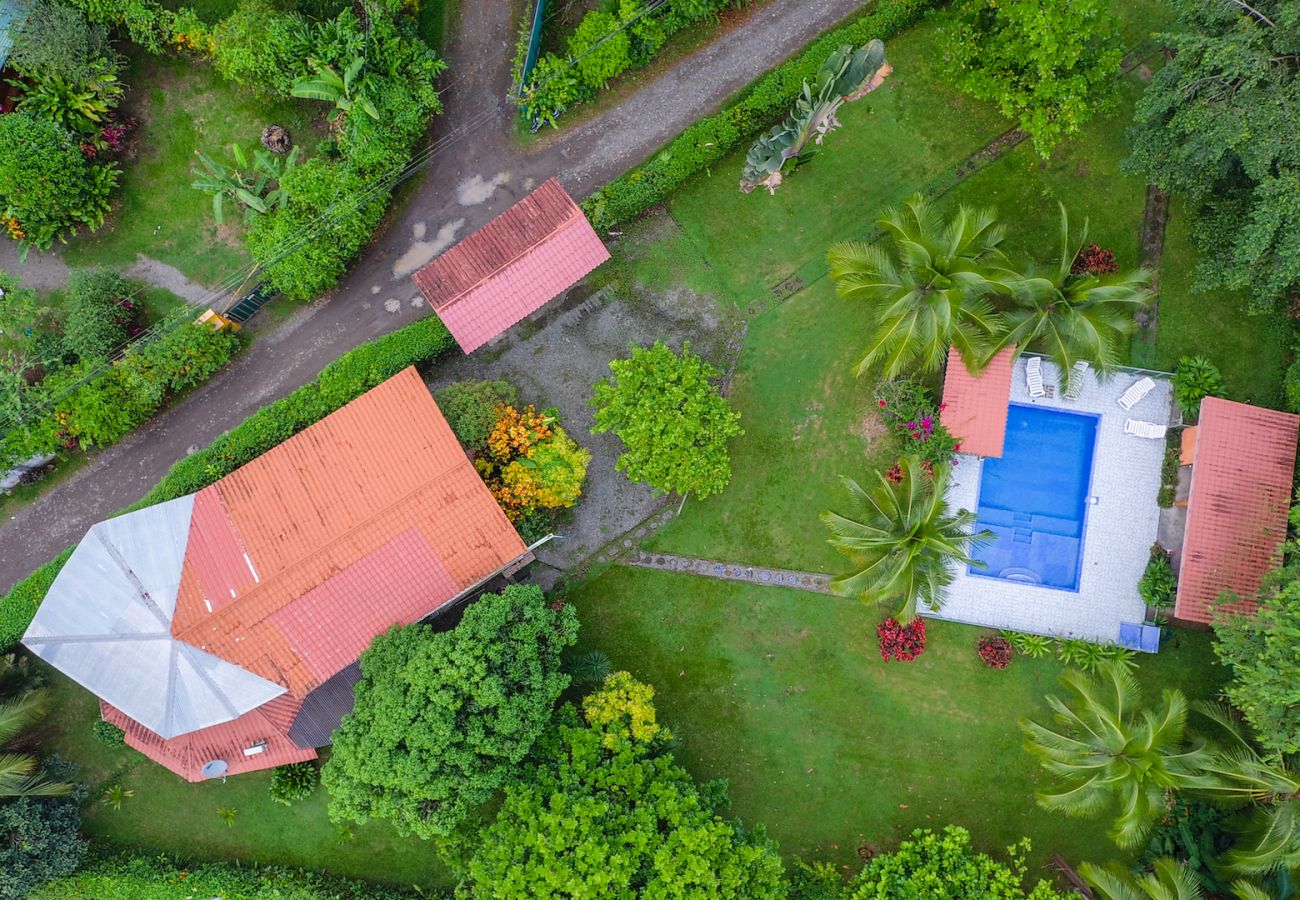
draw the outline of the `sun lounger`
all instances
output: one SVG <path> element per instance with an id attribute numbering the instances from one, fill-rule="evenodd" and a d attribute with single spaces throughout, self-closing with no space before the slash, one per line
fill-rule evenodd
<path id="1" fill-rule="evenodd" d="M 1127 418 L 1124 428 L 1125 434 L 1151 439 L 1164 439 L 1167 428 L 1165 425 Z"/>
<path id="2" fill-rule="evenodd" d="M 1129 411 L 1149 393 L 1155 387 L 1155 383 L 1150 377 L 1143 377 L 1136 382 L 1118 398 L 1117 403 L 1124 411 Z"/>
<path id="3" fill-rule="evenodd" d="M 1027 359 L 1025 373 L 1028 392 L 1031 398 L 1045 397 L 1046 393 L 1041 370 L 1041 357 L 1032 356 Z"/>
<path id="4" fill-rule="evenodd" d="M 1073 366 L 1071 371 L 1067 377 L 1067 384 L 1063 394 L 1063 399 L 1071 401 L 1078 400 L 1081 395 L 1089 368 L 1089 364 L 1085 361 L 1077 361 Z"/>

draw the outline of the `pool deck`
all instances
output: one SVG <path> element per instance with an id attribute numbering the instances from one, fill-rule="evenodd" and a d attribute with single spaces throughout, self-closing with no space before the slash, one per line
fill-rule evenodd
<path id="1" fill-rule="evenodd" d="M 1121 370 L 1103 382 L 1091 371 L 1078 401 L 1065 401 L 1060 396 L 1063 385 L 1054 365 L 1045 359 L 1042 366 L 1045 384 L 1056 386 L 1053 397 L 1030 399 L 1024 377 L 1025 355 L 1015 363 L 1010 399 L 1012 403 L 1100 415 L 1086 515 L 1078 592 L 1071 592 L 970 574 L 961 566 L 939 612 L 921 611 L 927 616 L 1011 630 L 1115 643 L 1121 622 L 1142 622 L 1146 609 L 1136 590 L 1157 534 L 1160 512 L 1157 503 L 1164 442 L 1124 434 L 1124 424 L 1128 417 L 1163 424 L 1171 418 L 1171 387 L 1166 377 Z M 977 508 L 982 459 L 961 454 L 946 494 L 951 505 L 973 511 Z M 1115 402 L 1142 374 L 1153 376 L 1157 386 L 1128 413 Z"/>

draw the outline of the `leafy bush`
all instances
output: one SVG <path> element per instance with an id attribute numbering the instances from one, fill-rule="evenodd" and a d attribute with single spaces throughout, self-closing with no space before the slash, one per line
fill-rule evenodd
<path id="1" fill-rule="evenodd" d="M 1115 20 L 1105 0 L 1074 0 L 1068 3 L 1044 3 L 1039 0 L 961 0 L 955 10 L 954 22 L 942 40 L 949 75 L 959 89 L 981 100 L 991 100 L 1028 135 L 1037 151 L 1044 159 L 1059 141 L 1074 134 L 1099 111 L 1112 106 L 1117 95 L 1117 77 L 1123 52 L 1118 46 Z"/>
<path id="2" fill-rule="evenodd" d="M 1286 369 L 1284 381 L 1285 404 L 1288 412 L 1300 414 L 1300 353 L 1297 357 Z"/>
<path id="3" fill-rule="evenodd" d="M 536 586 L 509 585 L 500 595 L 486 594 L 469 608 L 452 631 L 436 632 L 427 625 L 396 626 L 377 638 L 360 658 L 362 677 L 355 688 L 356 705 L 333 736 L 333 751 L 322 772 L 331 819 L 364 823 L 375 818 L 389 819 L 400 833 L 429 837 L 450 834 L 472 811 L 512 778 L 551 718 L 553 707 L 570 678 L 560 671 L 562 653 L 576 641 L 578 623 L 571 606 L 552 608 Z"/>
<path id="4" fill-rule="evenodd" d="M 1232 846 L 1232 836 L 1223 823 L 1231 812 L 1200 801 L 1190 802 L 1175 795 L 1168 813 L 1157 822 L 1139 862 L 1146 868 L 1162 857 L 1179 860 L 1201 885 L 1214 896 L 1233 896 L 1232 889 L 1216 874 L 1217 858 Z"/>
<path id="5" fill-rule="evenodd" d="M 595 10 L 585 15 L 574 34 L 568 38 L 568 50 L 570 58 L 576 60 L 577 70 L 584 84 L 593 89 L 603 89 L 610 79 L 620 74 L 631 65 L 631 42 L 627 29 L 620 29 L 621 23 L 618 17 L 612 13 Z"/>
<path id="6" fill-rule="evenodd" d="M 119 727 L 102 719 L 96 719 L 93 728 L 93 732 L 97 740 L 106 747 L 120 747 L 125 745 L 125 732 Z"/>
<path id="7" fill-rule="evenodd" d="M 302 800 L 312 795 L 320 782 L 320 771 L 314 761 L 305 761 L 277 766 L 272 772 L 269 793 L 273 801 L 285 805 L 291 805 L 293 801 Z"/>
<path id="8" fill-rule="evenodd" d="M 64 343 L 67 349 L 84 361 L 99 360 L 112 356 L 129 336 L 129 328 L 135 313 L 130 286 L 117 272 L 101 267 L 90 269 L 72 270 L 67 283 L 68 316 L 64 334 Z"/>
<path id="9" fill-rule="evenodd" d="M 358 251 L 368 242 L 383 213 L 388 192 L 345 162 L 332 162 L 317 156 L 287 172 L 279 185 L 289 198 L 284 206 L 256 218 L 248 232 L 247 245 L 254 259 L 264 266 L 265 279 L 277 290 L 297 299 L 309 300 L 334 286 Z M 330 224 L 318 233 L 314 231 L 322 218 Z"/>
<path id="10" fill-rule="evenodd" d="M 0 897 L 13 900 L 31 897 L 42 886 L 53 880 L 67 876 L 76 870 L 86 852 L 87 842 L 79 836 L 80 821 L 79 810 L 81 795 L 72 797 L 54 798 L 25 797 L 0 803 L 0 858 Z"/>
<path id="11" fill-rule="evenodd" d="M 435 397 L 443 414 L 462 446 L 470 453 L 484 453 L 487 449 L 487 441 L 500 416 L 500 407 L 516 405 L 518 399 L 517 390 L 509 381 L 464 380 L 456 382 L 436 392 Z"/>
<path id="12" fill-rule="evenodd" d="M 430 315 L 394 332 L 355 348 L 328 365 L 316 380 L 261 409 L 202 449 L 178 461 L 141 500 L 124 511 L 134 510 L 196 492 L 262 454 L 408 366 L 429 363 L 454 346 L 454 339 L 436 316 Z M 15 584 L 0 600 L 0 649 L 11 647 L 22 637 L 38 606 L 72 551 L 71 547 Z"/>
<path id="13" fill-rule="evenodd" d="M 905 625 L 901 624 L 891 616 L 878 625 L 876 630 L 882 659 L 888 661 L 896 659 L 900 661 L 913 661 L 924 651 L 926 644 L 926 631 L 925 620 L 918 615 Z"/>
<path id="14" fill-rule="evenodd" d="M 1037 659 L 1045 657 L 1052 651 L 1054 641 L 1050 638 L 1042 635 L 1018 632 L 1009 632 L 1005 634 L 1015 651 L 1029 658 Z"/>
<path id="15" fill-rule="evenodd" d="M 1081 250 L 1071 267 L 1071 275 L 1095 275 L 1099 276 L 1113 274 L 1119 272 L 1119 266 L 1113 251 L 1101 247 L 1094 242 L 1089 244 L 1087 248 Z"/>
<path id="16" fill-rule="evenodd" d="M 615 466 L 633 480 L 645 482 L 658 492 L 694 493 L 699 499 L 722 491 L 731 479 L 727 440 L 744 433 L 736 413 L 712 382 L 721 374 L 713 367 L 691 352 L 687 341 L 678 355 L 660 340 L 648 349 L 633 345 L 630 358 L 610 362 L 612 376 L 597 383 L 590 404 L 596 409 L 592 433 L 614 432 L 626 446 Z"/>
<path id="17" fill-rule="evenodd" d="M 1157 499 L 1159 508 L 1172 508 L 1176 498 L 1179 471 L 1181 467 L 1181 432 L 1171 430 L 1166 434 L 1165 445 L 1161 468 L 1161 484 Z"/>
<path id="18" fill-rule="evenodd" d="M 901 379 L 879 383 L 875 393 L 877 407 L 892 431 L 904 440 L 904 452 L 916 455 L 931 466 L 952 463 L 955 453 L 960 450 L 960 443 L 939 419 L 945 404 L 933 405 L 927 389 L 914 379 Z"/>
<path id="19" fill-rule="evenodd" d="M 215 47 L 213 65 L 224 78 L 251 89 L 264 90 L 287 96 L 294 78 L 307 74 L 307 59 L 312 50 L 312 30 L 309 22 L 297 12 L 286 12 L 266 0 L 241 0 L 235 11 L 214 30 Z"/>
<path id="20" fill-rule="evenodd" d="M 1177 584 L 1173 571 L 1169 553 L 1157 543 L 1152 549 L 1150 559 L 1138 584 L 1138 592 L 1146 605 L 1157 610 L 1169 609 L 1174 603 Z"/>
<path id="21" fill-rule="evenodd" d="M 641 165 L 594 192 L 581 206 L 597 230 L 607 230 L 661 202 L 689 178 L 726 156 L 730 151 L 786 112 L 797 101 L 804 79 L 812 79 L 828 55 L 845 42 L 859 47 L 874 39 L 887 39 L 915 23 L 928 10 L 940 4 L 938 0 L 878 0 L 863 17 L 823 35 L 797 56 L 774 69 L 741 94 L 738 100 L 717 114 L 698 121 Z M 674 2 L 673 9 L 680 9 L 683 4 Z"/>
<path id="22" fill-rule="evenodd" d="M 110 165 L 92 163 L 82 152 L 74 135 L 55 124 L 26 111 L 16 111 L 0 117 L 0 223 L 25 251 L 28 246 L 47 251 L 56 239 L 63 241 L 83 225 L 93 231 L 98 228 L 109 208 L 108 198 L 117 181 L 118 170 Z"/>
<path id="23" fill-rule="evenodd" d="M 87 74 L 77 81 L 55 73 L 43 74 L 31 80 L 18 103 L 18 109 L 32 114 L 80 136 L 84 140 L 79 149 L 87 156 L 94 155 L 84 142 L 86 138 L 98 134 L 100 128 L 111 121 L 111 113 L 117 106 L 125 88 L 117 79 L 118 65 L 116 60 L 98 59 L 90 66 Z"/>
<path id="24" fill-rule="evenodd" d="M 22 75 L 35 78 L 54 75 L 73 82 L 81 81 L 88 77 L 95 60 L 115 58 L 107 29 L 102 25 L 90 23 L 81 11 L 52 0 L 34 0 L 28 6 L 27 12 L 12 25 L 12 44 L 7 63 L 8 67 Z"/>
<path id="25" fill-rule="evenodd" d="M 1172 381 L 1174 398 L 1185 419 L 1195 421 L 1198 415 L 1201 401 L 1204 397 L 1221 395 L 1223 390 L 1222 378 L 1219 369 L 1204 356 L 1181 357 Z"/>
<path id="26" fill-rule="evenodd" d="M 1009 640 L 1000 636 L 984 636 L 979 639 L 978 646 L 978 655 L 985 664 L 991 668 L 1002 670 L 1008 668 L 1012 655 L 1012 646 Z"/>
<path id="27" fill-rule="evenodd" d="M 486 440 L 486 453 L 475 460 L 475 467 L 511 521 L 518 524 L 527 521 L 538 511 L 573 507 L 579 497 L 591 455 L 580 447 L 555 422 L 553 411 L 538 413 L 531 404 L 521 411 L 510 405 L 498 405 L 497 420 Z"/>

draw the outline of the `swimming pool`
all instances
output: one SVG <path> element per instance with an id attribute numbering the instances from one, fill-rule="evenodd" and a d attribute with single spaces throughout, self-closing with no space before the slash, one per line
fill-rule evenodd
<path id="1" fill-rule="evenodd" d="M 971 554 L 988 567 L 970 566 L 971 574 L 1077 592 L 1098 416 L 1015 404 L 1010 404 L 1002 458 L 983 459 L 976 530 L 990 529 L 997 537 Z"/>

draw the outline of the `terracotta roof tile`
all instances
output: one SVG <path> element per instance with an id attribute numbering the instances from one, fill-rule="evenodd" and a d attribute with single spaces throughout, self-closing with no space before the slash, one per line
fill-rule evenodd
<path id="1" fill-rule="evenodd" d="M 1277 564 L 1285 536 L 1300 423 L 1298 416 L 1216 398 L 1206 398 L 1201 404 L 1175 613 L 1179 620 L 1209 623 L 1217 610 L 1213 604 L 1225 589 L 1245 599 L 1228 607 L 1224 611 L 1253 613 L 1256 607 L 1254 599 L 1266 571 Z"/>
<path id="2" fill-rule="evenodd" d="M 979 375 L 971 375 L 956 349 L 951 348 L 947 362 L 943 394 L 944 407 L 940 415 L 941 421 L 960 442 L 960 452 L 986 457 L 1000 458 L 1003 451 L 1015 358 L 1014 347 L 998 353 Z"/>
<path id="3" fill-rule="evenodd" d="M 512 207 L 415 273 L 414 281 L 466 353 L 472 352 L 550 301 L 609 258 L 609 254 L 583 214 L 554 177 Z"/>

